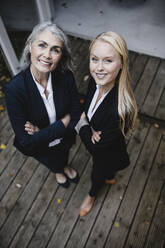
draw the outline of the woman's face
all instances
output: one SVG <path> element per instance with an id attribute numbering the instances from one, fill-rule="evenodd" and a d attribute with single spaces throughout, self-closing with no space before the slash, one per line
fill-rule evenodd
<path id="1" fill-rule="evenodd" d="M 39 34 L 34 42 L 32 43 L 31 48 L 31 64 L 33 72 L 42 73 L 48 73 L 54 70 L 57 66 L 62 56 L 62 41 L 54 34 L 52 34 L 49 30 L 45 30 Z"/>
<path id="2" fill-rule="evenodd" d="M 107 42 L 99 40 L 97 40 L 93 45 L 91 49 L 90 56 L 90 72 L 95 81 L 98 85 L 107 87 L 112 85 L 112 83 L 114 83 L 117 76 L 122 66 L 121 58 L 119 54 L 112 45 L 111 45 Z"/>

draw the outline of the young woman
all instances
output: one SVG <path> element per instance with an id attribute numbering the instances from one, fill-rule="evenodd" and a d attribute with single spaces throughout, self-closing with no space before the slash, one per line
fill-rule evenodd
<path id="1" fill-rule="evenodd" d="M 128 67 L 128 52 L 126 43 L 120 35 L 114 32 L 107 32 L 99 35 L 93 40 L 90 46 L 90 71 L 91 77 L 89 81 L 89 85 L 85 105 L 85 111 L 81 116 L 80 120 L 76 126 L 76 130 L 79 134 L 86 147 L 92 155 L 93 159 L 93 165 L 91 177 L 91 189 L 82 204 L 80 210 L 80 215 L 84 216 L 91 210 L 97 193 L 103 185 L 105 183 L 114 184 L 116 172 L 127 167 L 129 164 L 129 157 L 126 149 L 125 136 L 126 132 L 134 127 L 137 111 L 136 102 L 130 86 L 130 79 Z"/>
<path id="2" fill-rule="evenodd" d="M 75 137 L 76 133 L 74 128 L 80 116 L 80 112 L 79 99 L 73 75 L 71 71 L 71 56 L 67 38 L 63 31 L 53 23 L 45 22 L 34 27 L 33 31 L 27 39 L 21 60 L 22 71 L 12 79 L 6 88 L 6 100 L 9 117 L 15 134 L 14 144 L 23 154 L 32 156 L 49 168 L 52 172 L 56 173 L 57 183 L 66 188 L 69 186 L 69 181 L 78 182 L 79 177 L 77 172 L 72 168 L 68 166 L 68 158 L 69 150 L 75 141 Z"/>

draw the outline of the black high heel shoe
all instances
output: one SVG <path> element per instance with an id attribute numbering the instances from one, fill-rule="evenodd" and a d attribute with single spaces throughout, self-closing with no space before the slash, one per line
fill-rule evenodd
<path id="1" fill-rule="evenodd" d="M 76 170 L 76 176 L 74 178 L 70 178 L 64 171 L 64 174 L 70 183 L 71 182 L 72 182 L 76 184 L 79 182 L 80 178 L 78 173 Z"/>
<path id="2" fill-rule="evenodd" d="M 64 188 L 68 188 L 70 184 L 70 183 L 66 175 L 64 174 L 66 177 L 66 181 L 63 183 L 58 182 L 57 178 L 56 177 L 57 184 L 63 187 Z"/>
<path id="3" fill-rule="evenodd" d="M 62 183 L 60 183 L 57 181 L 58 184 L 64 188 L 68 188 L 70 184 L 68 179 L 67 181 L 66 179 L 66 182 Z"/>

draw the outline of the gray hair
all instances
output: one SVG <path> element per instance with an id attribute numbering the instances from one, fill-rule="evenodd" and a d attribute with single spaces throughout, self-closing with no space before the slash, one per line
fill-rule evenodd
<path id="1" fill-rule="evenodd" d="M 63 45 L 62 53 L 62 57 L 59 63 L 58 68 L 59 70 L 63 72 L 69 69 L 72 70 L 72 63 L 71 52 L 68 39 L 63 30 L 55 24 L 51 22 L 44 22 L 40 24 L 39 24 L 34 27 L 25 44 L 20 61 L 20 66 L 22 70 L 26 69 L 30 64 L 30 48 L 31 44 L 35 41 L 38 35 L 42 32 L 47 29 L 57 36 L 61 41 Z"/>

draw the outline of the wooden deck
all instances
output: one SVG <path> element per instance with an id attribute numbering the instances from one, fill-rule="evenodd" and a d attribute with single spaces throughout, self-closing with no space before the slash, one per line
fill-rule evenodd
<path id="1" fill-rule="evenodd" d="M 131 165 L 117 175 L 117 183 L 112 186 L 105 185 L 97 198 L 92 211 L 85 217 L 79 217 L 79 208 L 83 199 L 87 193 L 90 185 L 91 158 L 78 137 L 76 145 L 72 149 L 70 156 L 70 164 L 79 171 L 81 178 L 78 185 L 72 184 L 67 190 L 57 185 L 54 175 L 32 158 L 24 156 L 13 147 L 13 134 L 6 111 L 0 114 L 0 144 L 5 144 L 7 148 L 0 151 L 0 248 L 61 248 L 65 247 L 70 248 L 136 248 L 165 248 L 165 124 L 165 60 L 136 53 L 130 51 L 130 66 L 133 87 L 139 107 L 139 116 L 134 134 L 128 138 L 128 151 L 130 155 Z M 73 52 L 76 66 L 75 75 L 79 92 L 84 95 L 87 87 L 88 65 L 88 49 L 89 41 L 71 37 Z"/>

